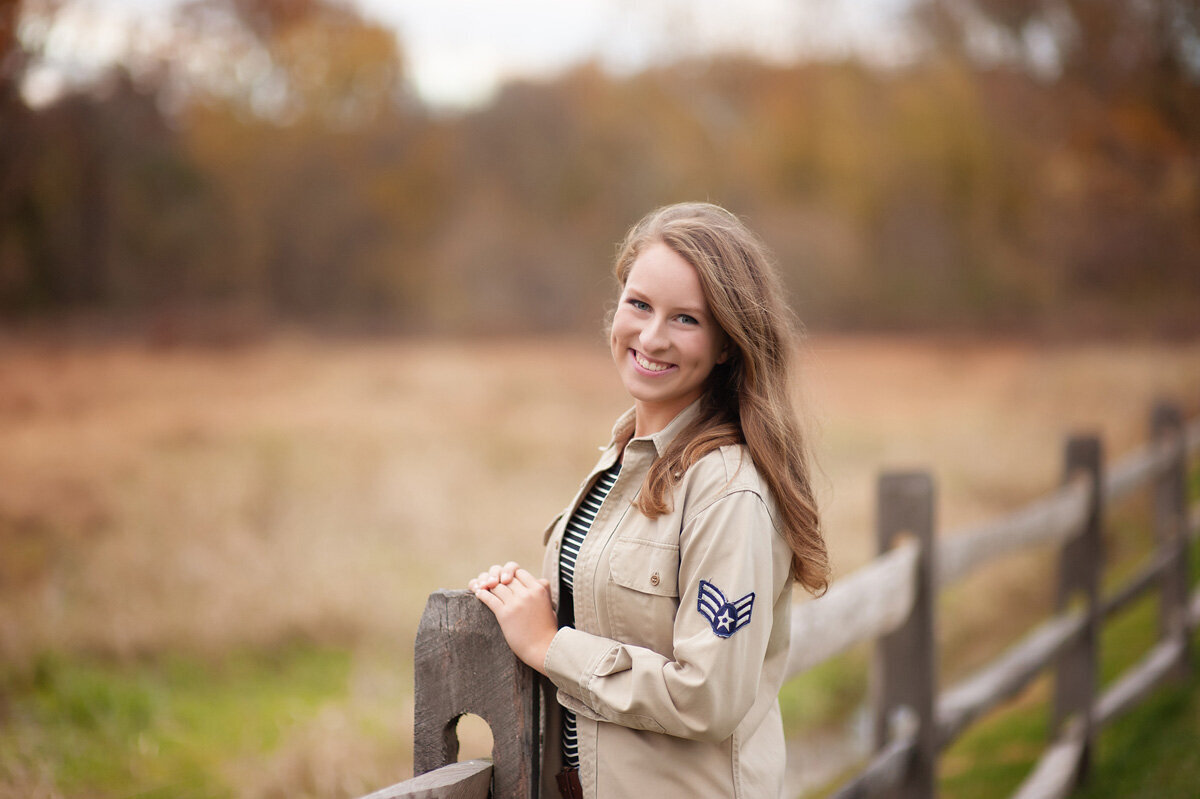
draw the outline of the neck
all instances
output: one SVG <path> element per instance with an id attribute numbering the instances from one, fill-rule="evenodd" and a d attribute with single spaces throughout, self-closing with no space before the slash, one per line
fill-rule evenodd
<path id="1" fill-rule="evenodd" d="M 651 404 L 635 401 L 635 410 L 634 437 L 640 437 L 649 436 L 659 432 L 666 427 L 689 405 L 690 401 L 677 407 L 673 405 L 665 407 L 657 403 Z"/>

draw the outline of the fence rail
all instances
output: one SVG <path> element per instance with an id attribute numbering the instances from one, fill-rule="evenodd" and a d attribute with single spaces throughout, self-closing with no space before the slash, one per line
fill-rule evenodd
<path id="1" fill-rule="evenodd" d="M 1200 417 L 1186 425 L 1176 408 L 1160 403 L 1153 411 L 1148 442 L 1106 468 L 1097 437 L 1075 437 L 1067 443 L 1062 487 L 1002 517 L 934 539 L 934 483 L 927 473 L 885 474 L 879 479 L 878 558 L 834 583 L 824 597 L 794 607 L 788 680 L 860 642 L 875 641 L 875 752 L 863 769 L 832 795 L 840 799 L 868 799 L 880 796 L 925 799 L 935 796 L 937 755 L 980 718 L 1018 694 L 1046 669 L 1054 670 L 1051 740 L 1014 799 L 1048 799 L 1068 796 L 1086 771 L 1096 731 L 1144 699 L 1158 684 L 1189 669 L 1192 631 L 1200 627 L 1200 591 L 1191 591 L 1188 570 L 1189 542 L 1200 538 L 1200 502 L 1188 507 L 1186 496 L 1188 465 L 1200 452 Z M 417 638 L 414 778 L 363 799 L 412 799 L 416 797 L 534 799 L 538 796 L 539 738 L 545 715 L 533 673 L 510 655 L 493 620 L 466 591 L 432 594 Z M 988 664 L 938 695 L 934 630 L 937 592 L 1000 558 L 1035 548 L 1058 548 L 1058 610 Z M 1107 510 L 1145 488 L 1150 490 L 1156 549 L 1129 579 L 1106 596 L 1101 596 L 1102 536 Z M 1103 622 L 1152 590 L 1160 593 L 1159 642 L 1103 692 L 1097 691 L 1099 632 Z M 472 711 L 491 723 L 495 741 L 492 761 L 457 762 L 456 719 Z"/>
<path id="2" fill-rule="evenodd" d="M 872 639 L 896 629 L 909 617 L 915 599 L 917 583 L 916 570 L 920 548 L 914 541 L 905 541 L 857 571 L 835 582 L 820 600 L 807 602 L 793 609 L 790 648 L 786 674 L 788 679 L 844 651 L 860 641 Z"/>
<path id="3" fill-rule="evenodd" d="M 1001 557 L 1033 547 L 1061 543 L 1075 536 L 1085 522 L 1090 492 L 1085 480 L 1079 479 L 1013 513 L 976 527 L 951 534 L 939 543 L 939 587 L 944 587 L 967 576 L 976 569 Z"/>
<path id="4" fill-rule="evenodd" d="M 1078 639 L 1084 630 L 1086 618 L 1082 612 L 1054 617 L 1040 625 L 987 666 L 943 693 L 938 703 L 937 720 L 939 745 L 943 749 L 956 739 L 976 719 L 1021 691 L 1069 644 Z"/>

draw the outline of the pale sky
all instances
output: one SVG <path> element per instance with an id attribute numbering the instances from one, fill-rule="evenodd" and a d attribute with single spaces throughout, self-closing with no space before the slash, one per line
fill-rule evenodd
<path id="1" fill-rule="evenodd" d="M 434 102 L 461 104 L 484 99 L 504 78 L 548 75 L 592 57 L 615 72 L 633 71 L 653 63 L 689 55 L 736 50 L 775 60 L 791 60 L 801 53 L 823 56 L 846 51 L 873 51 L 883 62 L 899 58 L 896 19 L 908 3 L 902 0 L 619 0 L 438 0 L 354 0 L 362 12 L 397 29 L 405 49 L 410 75 L 421 95 Z"/>
<path id="2" fill-rule="evenodd" d="M 683 56 L 735 51 L 777 61 L 851 54 L 882 63 L 902 61 L 909 46 L 899 19 L 910 0 L 589 0 L 350 0 L 366 16 L 396 30 L 404 54 L 407 74 L 422 98 L 437 106 L 462 107 L 484 102 L 505 79 L 547 77 L 591 58 L 614 72 L 628 72 Z M 47 48 L 48 62 L 67 73 L 81 73 L 121 58 L 123 52 L 156 35 L 179 0 L 72 0 Z M 29 92 L 51 94 L 62 79 L 52 68 L 32 77 Z"/>

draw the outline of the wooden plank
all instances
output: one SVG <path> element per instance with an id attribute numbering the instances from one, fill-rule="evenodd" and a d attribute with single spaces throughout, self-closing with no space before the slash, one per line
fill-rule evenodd
<path id="1" fill-rule="evenodd" d="M 960 579 L 981 566 L 999 557 L 1037 546 L 1059 544 L 1078 534 L 1087 518 L 1089 503 L 1089 484 L 1085 479 L 1071 481 L 1055 492 L 1027 505 L 1015 512 L 972 528 L 950 533 L 938 543 L 938 586 L 943 587 Z"/>
<path id="2" fill-rule="evenodd" d="M 896 629 L 908 616 L 913 605 L 919 545 L 908 539 L 863 567 L 833 583 L 823 597 L 793 607 L 792 613 L 791 642 L 785 680 L 789 679 L 860 642 L 870 640 Z"/>
<path id="3" fill-rule="evenodd" d="M 1187 457 L 1194 457 L 1200 454 L 1200 417 L 1197 417 L 1187 426 L 1185 434 Z"/>
<path id="4" fill-rule="evenodd" d="M 875 747 L 883 750 L 893 737 L 892 720 L 898 713 L 915 714 L 917 733 L 916 744 L 900 782 L 891 794 L 896 799 L 933 799 L 936 792 L 937 740 L 936 717 L 937 654 L 935 636 L 936 584 L 936 548 L 934 544 L 934 484 L 928 472 L 885 473 L 878 480 L 877 546 L 881 552 L 888 552 L 906 538 L 914 538 L 919 545 L 912 610 L 898 628 L 876 640 L 873 656 L 874 681 Z"/>
<path id="5" fill-rule="evenodd" d="M 1200 591 L 1196 591 L 1191 595 L 1189 618 L 1192 629 L 1200 628 Z"/>
<path id="6" fill-rule="evenodd" d="M 1170 458 L 1163 470 L 1154 477 L 1152 494 L 1153 510 L 1153 527 L 1158 551 L 1167 561 L 1160 581 L 1159 624 L 1160 638 L 1177 640 L 1182 650 L 1175 666 L 1175 676 L 1183 680 L 1190 673 L 1191 647 L 1188 601 L 1189 596 L 1188 523 L 1186 431 L 1182 414 L 1176 406 L 1159 401 L 1153 409 L 1150 427 L 1151 439 L 1169 452 Z"/>
<path id="7" fill-rule="evenodd" d="M 1109 466 L 1105 479 L 1106 501 L 1111 504 L 1121 501 L 1139 489 L 1144 487 L 1171 465 L 1175 453 L 1173 447 L 1164 445 L 1160 442 L 1150 442 L 1134 450 Z"/>
<path id="8" fill-rule="evenodd" d="M 1074 789 L 1085 751 L 1086 736 L 1082 725 L 1072 725 L 1059 740 L 1046 750 L 1035 768 L 1013 795 L 1013 799 L 1065 799 Z"/>
<path id="9" fill-rule="evenodd" d="M 1137 599 L 1143 593 L 1150 588 L 1156 586 L 1159 579 L 1165 568 L 1172 562 L 1172 558 L 1169 554 L 1165 555 L 1160 552 L 1156 552 L 1140 567 L 1136 573 L 1102 602 L 1102 614 L 1107 617 L 1118 612 Z"/>
<path id="10" fill-rule="evenodd" d="M 1189 518 L 1189 536 L 1193 539 L 1200 540 L 1200 503 L 1192 505 Z"/>
<path id="11" fill-rule="evenodd" d="M 1136 667 L 1130 669 L 1101 695 L 1095 706 L 1094 717 L 1096 724 L 1103 726 L 1138 703 L 1172 671 L 1181 658 L 1184 650 L 1177 639 L 1170 639 L 1162 641 L 1147 653 Z"/>
<path id="12" fill-rule="evenodd" d="M 1064 484 L 1085 474 L 1091 486 L 1085 524 L 1079 534 L 1065 542 L 1060 553 L 1055 608 L 1060 614 L 1077 601 L 1083 601 L 1085 621 L 1082 630 L 1060 649 L 1055 659 L 1052 710 L 1051 737 L 1056 740 L 1064 735 L 1066 724 L 1082 724 L 1083 753 L 1076 782 L 1088 768 L 1093 740 L 1091 713 L 1097 692 L 1100 628 L 1103 618 L 1100 614 L 1100 574 L 1103 561 L 1103 531 L 1105 506 L 1102 488 L 1104 482 L 1103 447 L 1099 436 L 1077 436 L 1068 439 L 1064 461 Z"/>
<path id="13" fill-rule="evenodd" d="M 458 760 L 457 722 L 466 713 L 475 713 L 488 724 L 493 736 L 493 779 L 495 799 L 536 799 L 540 788 L 542 708 L 541 693 L 536 673 L 518 660 L 507 645 L 494 615 L 471 592 L 439 590 L 430 595 L 419 625 L 414 650 L 414 773 L 420 775 Z"/>
<path id="14" fill-rule="evenodd" d="M 1044 668 L 1053 660 L 1066 644 L 1074 640 L 1084 630 L 1085 618 L 1081 611 L 1054 617 L 1036 628 L 977 673 L 942 693 L 938 703 L 938 736 L 940 748 L 944 748 L 954 741 L 970 723 L 989 710 L 1022 690 Z"/>
<path id="15" fill-rule="evenodd" d="M 469 760 L 448 765 L 362 797 L 360 799 L 488 799 L 492 775 L 492 762 L 485 760 Z"/>

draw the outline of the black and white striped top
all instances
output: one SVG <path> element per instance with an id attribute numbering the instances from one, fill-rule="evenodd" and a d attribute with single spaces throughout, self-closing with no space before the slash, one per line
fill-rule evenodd
<path id="1" fill-rule="evenodd" d="M 598 476 L 595 483 L 569 520 L 564 532 L 560 555 L 560 581 L 559 620 L 560 626 L 574 626 L 573 589 L 576 560 L 584 540 L 602 503 L 614 485 L 622 465 L 618 462 Z M 562 730 L 563 766 L 579 768 L 576 715 L 564 707 Z"/>

